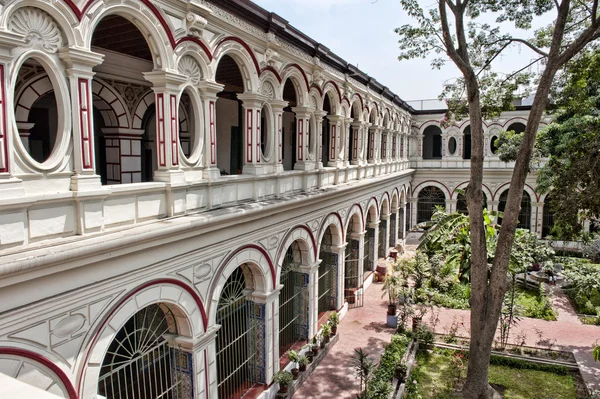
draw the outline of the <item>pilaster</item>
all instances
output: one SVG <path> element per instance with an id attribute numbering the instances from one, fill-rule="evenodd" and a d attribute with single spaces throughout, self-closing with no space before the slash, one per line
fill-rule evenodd
<path id="1" fill-rule="evenodd" d="M 317 135 L 320 130 L 317 127 L 317 132 L 310 132 L 310 118 L 313 110 L 311 108 L 303 107 L 296 107 L 292 109 L 296 116 L 296 157 L 294 169 L 299 170 L 312 170 L 315 166 L 314 160 L 310 160 L 311 151 L 315 151 L 316 150 L 310 147 L 311 141 L 310 134 Z M 313 136 L 312 140 L 313 144 L 318 141 Z"/>
<path id="2" fill-rule="evenodd" d="M 244 130 L 243 135 L 244 141 L 244 159 L 243 174 L 258 175 L 266 174 L 267 170 L 261 148 L 261 116 L 262 108 L 267 99 L 263 94 L 237 94 L 238 99 L 242 101 L 244 124 Z"/>
<path id="3" fill-rule="evenodd" d="M 279 319 L 279 296 L 282 285 L 269 292 L 261 293 L 256 292 L 252 294 L 252 301 L 265 313 L 261 316 L 256 309 L 255 316 L 259 317 L 262 316 L 264 320 L 263 341 L 263 348 L 256 348 L 263 357 L 264 377 L 264 381 L 260 382 L 267 384 L 271 382 L 273 375 L 279 368 L 278 360 L 280 356 L 279 352 L 279 338 L 277 333 L 279 329 L 278 323 Z"/>
<path id="4" fill-rule="evenodd" d="M 217 94 L 224 89 L 224 85 L 212 82 L 202 81 L 198 87 L 202 98 L 204 114 L 204 119 L 203 160 L 203 167 L 204 165 L 203 177 L 209 179 L 216 179 L 220 177 L 220 172 L 217 165 L 217 149 L 216 126 L 216 108 Z"/>
<path id="5" fill-rule="evenodd" d="M 180 86 L 188 80 L 185 76 L 170 72 L 164 71 L 153 71 L 144 73 L 144 77 L 153 84 L 153 90 L 155 93 L 156 116 L 157 169 L 154 173 L 154 180 L 170 183 L 182 183 L 186 180 L 183 171 L 179 169 L 179 122 L 178 115 Z"/>
<path id="6" fill-rule="evenodd" d="M 318 286 L 319 272 L 319 266 L 322 261 L 318 259 L 316 262 L 310 265 L 304 265 L 300 266 L 300 271 L 308 276 L 308 338 L 312 337 L 318 332 L 318 296 L 319 290 Z"/>
<path id="7" fill-rule="evenodd" d="M 269 102 L 273 115 L 273 121 L 274 125 L 272 131 L 275 136 L 272 141 L 271 163 L 275 173 L 283 172 L 283 139 L 282 135 L 283 127 L 283 109 L 289 104 L 286 101 L 272 100 Z"/>
<path id="8" fill-rule="evenodd" d="M 338 259 L 337 271 L 336 282 L 336 302 L 335 306 L 336 310 L 340 309 L 344 304 L 344 289 L 345 267 L 345 248 L 349 244 L 345 243 L 338 246 L 332 245 L 330 248 L 332 253 L 336 255 Z"/>
<path id="9" fill-rule="evenodd" d="M 71 191 L 89 191 L 101 188 L 100 176 L 95 173 L 94 150 L 93 111 L 92 88 L 93 68 L 103 62 L 104 55 L 89 51 L 71 48 L 60 48 L 57 54 L 66 65 L 66 71 L 69 81 L 71 96 L 71 113 L 72 117 L 74 166 L 75 174 L 71 179 Z"/>
<path id="10" fill-rule="evenodd" d="M 326 118 L 328 118 L 330 122 L 330 139 L 329 158 L 328 167 L 336 167 L 338 168 L 343 166 L 343 163 L 340 158 L 341 131 L 342 122 L 344 118 L 338 115 L 330 115 Z"/>

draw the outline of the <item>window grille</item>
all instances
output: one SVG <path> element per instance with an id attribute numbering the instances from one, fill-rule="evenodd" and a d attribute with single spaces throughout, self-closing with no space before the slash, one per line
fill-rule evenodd
<path id="1" fill-rule="evenodd" d="M 191 365 L 191 358 L 188 354 L 170 346 L 165 338 L 165 334 L 176 332 L 174 318 L 169 310 L 158 305 L 150 305 L 140 311 L 127 321 L 112 341 L 101 365 L 98 394 L 108 399 L 153 398 L 191 399 L 193 395 Z"/>
<path id="2" fill-rule="evenodd" d="M 298 242 L 294 241 L 287 251 L 283 261 L 280 281 L 283 286 L 279 295 L 279 353 L 281 357 L 297 342 L 306 338 L 302 325 L 305 320 L 304 300 L 303 295 L 306 290 L 304 288 L 304 275 L 298 271 L 301 264 L 301 251 Z"/>
<path id="3" fill-rule="evenodd" d="M 334 282 L 334 269 L 337 265 L 337 255 L 331 252 L 332 238 L 331 228 L 328 227 L 323 236 L 320 250 L 320 258 L 322 261 L 319 267 L 318 294 L 318 312 L 320 313 L 335 309 L 335 302 L 333 286 Z"/>
<path id="4" fill-rule="evenodd" d="M 259 325 L 253 320 L 256 305 L 249 298 L 254 286 L 251 273 L 245 264 L 234 271 L 225 284 L 218 303 L 216 321 L 221 327 L 217 336 L 217 373 L 219 398 L 224 399 L 241 398 L 258 380 L 256 371 L 258 361 L 257 357 L 258 347 L 256 340 Z"/>
<path id="5" fill-rule="evenodd" d="M 386 256 L 387 242 L 386 236 L 387 226 L 387 220 L 381 219 L 379 225 L 379 230 L 378 253 L 378 257 L 381 258 L 385 258 Z"/>
<path id="6" fill-rule="evenodd" d="M 424 188 L 419 192 L 417 206 L 417 223 L 425 222 L 430 220 L 435 210 L 435 207 L 438 206 L 445 207 L 445 197 L 443 192 L 438 188 L 433 186 L 429 186 Z"/>
<path id="7" fill-rule="evenodd" d="M 530 230 L 531 226 L 531 204 L 530 197 L 528 193 L 524 191 L 521 202 L 521 209 L 519 215 L 517 228 L 521 228 L 525 229 Z M 499 201 L 499 211 L 504 212 L 506 205 L 509 190 L 505 190 L 501 195 Z M 503 219 L 499 218 L 500 225 Z"/>

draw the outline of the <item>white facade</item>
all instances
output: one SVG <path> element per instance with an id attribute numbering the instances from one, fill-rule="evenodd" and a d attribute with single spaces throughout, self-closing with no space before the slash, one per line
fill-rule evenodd
<path id="1" fill-rule="evenodd" d="M 183 397 L 217 398 L 220 387 L 217 336 L 227 335 L 217 315 L 225 286 L 236 270 L 244 269 L 245 298 L 252 303 L 261 337 L 257 345 L 256 382 L 268 384 L 279 367 L 282 271 L 293 242 L 305 302 L 301 302 L 303 335 L 308 339 L 316 333 L 321 306 L 320 266 L 326 263 L 333 273 L 327 291 L 332 310 L 345 310 L 347 298 L 364 290 L 363 277 L 384 249 L 402 241 L 406 226 L 417 222 L 417 196 L 427 184 L 442 188 L 448 209 L 455 210 L 456 192 L 468 179 L 468 161 L 448 152 L 449 138 L 457 136 L 457 151 L 461 146 L 460 128 L 444 129 L 440 159 L 423 159 L 423 131 L 442 116 L 417 113 L 386 88 L 292 28 L 282 18 L 242 1 L 198 1 L 8 0 L 0 8 L 0 373 L 65 398 L 99 398 L 109 348 L 139 312 L 156 303 L 169 319 L 166 345 L 190 361 L 184 372 L 190 378 Z M 486 194 L 494 207 L 512 169 L 486 151 Z M 526 122 L 527 112 L 518 111 L 486 125 L 487 141 L 514 118 Z M 359 277 L 355 286 L 348 286 L 351 272 Z M 532 215 L 532 225 L 539 231 L 540 220 Z M 541 198 L 532 199 L 538 216 Z"/>

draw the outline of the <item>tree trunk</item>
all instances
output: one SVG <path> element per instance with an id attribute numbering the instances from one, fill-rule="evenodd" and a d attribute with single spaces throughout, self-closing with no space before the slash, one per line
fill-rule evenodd
<path id="1" fill-rule="evenodd" d="M 481 115 L 478 91 L 472 95 L 471 78 L 467 79 L 467 90 L 469 94 L 469 115 L 471 122 L 472 145 L 471 174 L 469 186 L 466 193 L 470 217 L 472 255 L 471 278 L 471 327 L 470 348 L 467 377 L 462 394 L 465 399 L 484 399 L 488 397 L 488 370 L 491 350 L 501 311 L 503 298 L 506 291 L 506 278 L 511 249 L 518 220 L 521 199 L 537 131 L 547 103 L 550 86 L 557 69 L 547 65 L 538 87 L 514 170 L 497 247 L 490 276 L 488 282 L 487 254 L 482 210 L 483 146 L 483 132 L 481 126 Z"/>

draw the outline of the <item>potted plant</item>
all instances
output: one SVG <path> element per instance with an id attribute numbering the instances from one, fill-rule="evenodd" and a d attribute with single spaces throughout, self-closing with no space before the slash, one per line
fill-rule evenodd
<path id="1" fill-rule="evenodd" d="M 339 324 L 339 315 L 338 313 L 334 311 L 329 316 L 328 321 L 331 326 L 331 329 L 332 335 L 336 335 L 337 333 L 337 328 Z"/>
<path id="2" fill-rule="evenodd" d="M 291 372 L 284 370 L 279 370 L 273 377 L 273 382 L 279 384 L 279 393 L 286 393 L 288 392 L 288 388 L 294 379 L 294 378 Z"/>
<path id="3" fill-rule="evenodd" d="M 312 345 L 310 341 L 308 343 L 302 347 L 302 349 L 306 349 L 304 356 L 307 358 L 308 362 L 308 363 L 312 363 L 314 357 L 314 353 L 312 351 Z"/>
<path id="4" fill-rule="evenodd" d="M 291 371 L 293 376 L 294 376 L 294 380 L 298 379 L 299 375 L 298 363 L 299 363 L 299 353 L 293 350 L 290 350 L 287 352 L 289 360 L 293 363 L 293 367 Z"/>
<path id="5" fill-rule="evenodd" d="M 384 283 L 382 288 L 383 293 L 382 297 L 388 294 L 388 301 L 389 301 L 387 314 L 391 316 L 395 316 L 396 315 L 398 296 L 402 287 L 402 283 L 401 278 L 397 275 L 393 274 L 385 277 Z"/>
<path id="6" fill-rule="evenodd" d="M 299 371 L 302 372 L 306 371 L 307 367 L 307 366 L 310 362 L 307 356 L 303 355 L 301 356 L 300 356 L 298 360 L 299 366 Z"/>
<path id="7" fill-rule="evenodd" d="M 321 334 L 323 338 L 322 340 L 322 344 L 324 347 L 324 344 L 329 343 L 331 335 L 332 335 L 332 328 L 330 324 L 329 323 L 325 323 L 322 327 Z"/>
<path id="8" fill-rule="evenodd" d="M 320 348 L 319 345 L 319 340 L 318 335 L 315 335 L 312 340 L 312 351 L 315 357 L 316 355 L 317 357 Z"/>

